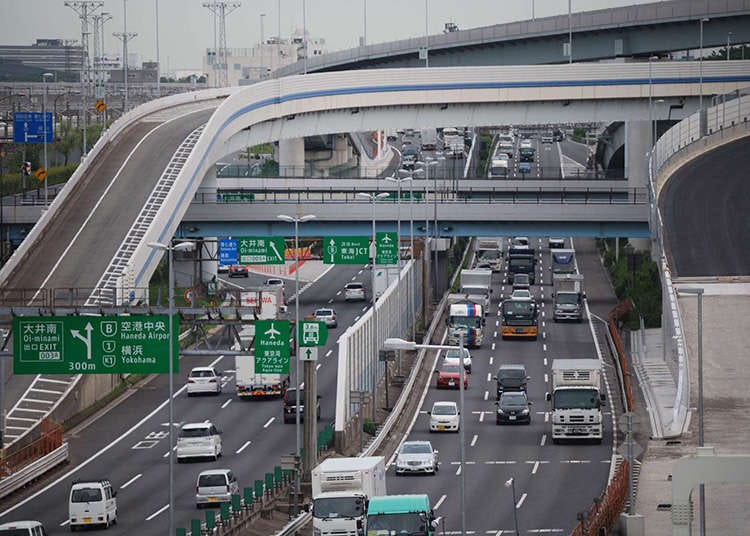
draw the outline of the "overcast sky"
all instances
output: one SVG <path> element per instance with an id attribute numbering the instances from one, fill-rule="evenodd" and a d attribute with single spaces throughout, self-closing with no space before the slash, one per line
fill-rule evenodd
<path id="1" fill-rule="evenodd" d="M 155 6 L 159 5 L 159 43 L 163 70 L 200 69 L 205 49 L 213 46 L 213 25 L 210 11 L 201 5 L 209 0 L 127 0 L 127 31 L 139 34 L 129 44 L 129 51 L 138 53 L 141 61 L 156 60 L 156 29 Z M 383 42 L 424 35 L 425 21 L 425 0 L 306 0 L 308 33 L 312 36 L 325 38 L 328 52 L 357 46 L 364 29 L 364 5 L 367 5 L 367 43 Z M 77 14 L 61 0 L 0 0 L 0 45 L 31 45 L 38 38 L 55 38 L 81 40 L 81 25 Z M 454 22 L 462 29 L 521 20 L 531 19 L 533 6 L 536 18 L 567 13 L 568 0 L 429 0 L 428 28 L 430 33 L 441 33 L 445 22 Z M 251 48 L 259 42 L 261 14 L 264 14 L 264 37 L 278 34 L 280 4 L 282 37 L 286 37 L 297 28 L 302 28 L 302 0 L 231 0 L 242 4 L 227 19 L 227 46 L 231 48 Z M 123 32 L 123 0 L 104 0 L 102 11 L 112 13 L 113 19 L 105 24 L 105 53 L 116 53 L 122 50 L 122 43 L 112 36 L 112 32 Z M 572 0 L 572 12 L 645 3 L 645 0 Z"/>

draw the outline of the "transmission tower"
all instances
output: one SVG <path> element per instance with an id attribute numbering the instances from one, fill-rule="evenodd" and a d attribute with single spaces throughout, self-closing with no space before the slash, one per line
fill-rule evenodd
<path id="1" fill-rule="evenodd" d="M 218 72 L 218 87 L 225 87 L 229 85 L 228 77 L 227 54 L 226 31 L 226 16 L 242 5 L 238 2 L 228 2 L 224 0 L 215 0 L 211 2 L 204 2 L 202 5 L 211 11 L 218 22 L 218 47 L 215 68 Z"/>
<path id="2" fill-rule="evenodd" d="M 128 109 L 128 42 L 137 36 L 137 33 L 131 32 L 127 32 L 127 0 L 123 0 L 123 11 L 124 15 L 123 24 L 123 32 L 117 32 L 112 34 L 123 42 L 123 53 L 122 51 L 124 89 L 123 96 L 123 107 L 122 114 L 124 115 Z"/>
<path id="3" fill-rule="evenodd" d="M 104 23 L 112 19 L 111 13 L 103 12 L 101 14 L 93 15 L 93 31 L 94 35 L 93 44 L 93 62 L 94 72 L 93 76 L 94 88 L 94 98 L 99 99 L 105 99 L 105 81 L 103 61 L 104 51 Z"/>
<path id="4" fill-rule="evenodd" d="M 103 1 L 89 0 L 76 0 L 74 1 L 65 1 L 64 5 L 73 9 L 78 15 L 81 22 L 81 38 L 82 54 L 81 77 L 81 115 L 83 134 L 83 139 L 82 156 L 85 156 L 87 152 L 87 122 L 88 106 L 87 99 L 89 91 L 90 79 L 89 66 L 90 68 L 89 55 L 89 19 L 92 19 L 95 13 L 104 6 Z"/>

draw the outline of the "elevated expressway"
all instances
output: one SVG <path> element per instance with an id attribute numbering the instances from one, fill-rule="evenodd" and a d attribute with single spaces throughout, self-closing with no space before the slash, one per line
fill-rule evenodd
<path id="1" fill-rule="evenodd" d="M 51 289 L 63 289 L 67 300 L 77 303 L 121 303 L 131 288 L 141 297 L 161 255 L 145 245 L 151 241 L 165 242 L 172 237 L 197 194 L 216 187 L 205 179 L 218 159 L 239 149 L 265 142 L 321 134 L 403 127 L 420 128 L 455 124 L 471 126 L 593 120 L 648 119 L 649 85 L 652 98 L 684 100 L 686 110 L 694 106 L 700 83 L 697 62 L 653 64 L 650 76 L 648 64 L 612 64 L 395 70 L 315 74 L 269 81 L 249 87 L 207 91 L 161 99 L 135 109 L 116 123 L 97 145 L 0 273 L 5 305 L 49 306 Z M 109 383 L 91 389 L 71 407 L 61 407 L 60 402 L 78 380 L 74 378 L 57 389 L 42 388 L 32 405 L 12 408 L 8 418 L 19 417 L 11 439 L 19 439 L 45 411 L 69 413 L 83 407 L 112 388 Z M 558 207 L 554 220 L 578 218 L 592 222 L 645 221 L 644 205 L 599 206 L 591 204 Z M 750 76 L 749 61 L 705 62 L 701 84 L 706 93 L 727 93 L 747 84 Z M 332 212 L 320 204 L 320 219 L 332 222 L 367 220 L 371 217 L 359 202 Z M 243 215 L 245 220 L 274 220 L 279 207 L 263 208 L 261 202 Z M 447 205 L 439 204 L 438 220 L 447 219 Z M 425 216 L 426 203 L 414 213 L 417 218 Z M 533 214 L 532 206 L 524 205 L 523 212 Z M 20 215 L 7 214 L 6 222 Z M 97 385 L 105 380 L 86 379 Z M 395 218 L 395 209 L 384 216 Z M 333 231 L 346 232 L 345 225 Z"/>
<path id="2" fill-rule="evenodd" d="M 750 0 L 669 0 L 657 2 L 586 11 L 573 12 L 570 18 L 565 14 L 530 19 L 396 41 L 372 44 L 312 57 L 277 70 L 275 76 L 360 69 L 423 67 L 426 61 L 419 58 L 418 50 L 428 44 L 430 67 L 494 65 L 517 65 L 565 63 L 569 61 L 566 49 L 570 31 L 572 35 L 572 62 L 586 62 L 617 58 L 647 57 L 676 51 L 697 50 L 701 45 L 699 28 L 701 18 L 710 19 L 703 26 L 703 48 L 726 46 L 727 36 L 731 31 L 731 44 L 750 43 Z"/>

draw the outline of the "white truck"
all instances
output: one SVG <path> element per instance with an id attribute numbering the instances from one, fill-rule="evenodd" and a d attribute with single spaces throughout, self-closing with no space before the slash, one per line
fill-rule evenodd
<path id="1" fill-rule="evenodd" d="M 465 269 L 460 272 L 460 293 L 467 296 L 471 300 L 483 305 L 484 313 L 488 314 L 492 291 L 491 287 L 492 269 Z"/>
<path id="2" fill-rule="evenodd" d="M 568 273 L 563 274 L 557 273 L 552 274 L 553 290 L 553 319 L 556 323 L 561 320 L 571 320 L 582 322 L 584 318 L 584 303 L 585 293 L 583 289 L 584 276 L 580 274 Z"/>
<path id="3" fill-rule="evenodd" d="M 502 254 L 502 239 L 489 237 L 480 237 L 477 239 L 476 258 L 475 268 L 480 268 L 489 269 L 493 272 L 499 272 L 502 268 L 503 261 Z"/>
<path id="4" fill-rule="evenodd" d="M 448 296 L 449 306 L 449 313 L 446 321 L 448 330 L 447 338 L 448 344 L 455 345 L 459 345 L 461 336 L 463 336 L 463 345 L 466 347 L 481 347 L 483 340 L 483 330 L 485 323 L 483 306 L 470 300 L 465 295 L 459 294 L 452 294 Z"/>
<path id="5" fill-rule="evenodd" d="M 446 134 L 444 129 L 443 145 L 444 153 L 447 158 L 453 158 L 455 159 L 464 157 L 464 151 L 465 147 L 464 142 L 464 138 L 459 134 Z"/>
<path id="6" fill-rule="evenodd" d="M 552 274 L 565 273 L 576 273 L 575 254 L 575 249 L 563 249 L 550 249 L 550 269 Z"/>
<path id="7" fill-rule="evenodd" d="M 364 536 L 368 501 L 372 497 L 386 495 L 385 461 L 383 456 L 366 457 L 328 458 L 312 470 L 313 524 L 313 534 L 317 536 Z"/>
<path id="8" fill-rule="evenodd" d="M 244 320 L 253 319 L 275 319 L 287 311 L 284 298 L 284 291 L 283 287 L 265 287 L 261 289 L 244 290 L 240 292 L 240 307 L 252 307 L 256 309 L 254 315 L 242 315 Z"/>
<path id="9" fill-rule="evenodd" d="M 606 395 L 602 391 L 602 375 L 601 362 L 597 359 L 554 359 L 552 363 L 552 392 L 546 394 L 547 400 L 552 402 L 552 439 L 554 444 L 563 439 L 592 439 L 599 444 L 602 440 L 603 434 L 602 408 L 605 404 Z"/>

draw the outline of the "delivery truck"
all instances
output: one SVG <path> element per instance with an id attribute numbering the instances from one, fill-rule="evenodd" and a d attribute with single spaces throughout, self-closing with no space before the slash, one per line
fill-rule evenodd
<path id="1" fill-rule="evenodd" d="M 448 332 L 447 337 L 448 344 L 454 345 L 458 345 L 463 335 L 463 343 L 465 347 L 481 347 L 483 340 L 483 330 L 485 323 L 482 305 L 466 299 L 464 295 L 452 294 L 448 296 L 449 308 L 447 323 Z"/>
<path id="2" fill-rule="evenodd" d="M 371 497 L 386 495 L 385 461 L 383 456 L 368 457 L 328 458 L 312 470 L 313 522 L 313 533 L 317 536 L 364 536 L 365 526 L 368 503 Z"/>
<path id="3" fill-rule="evenodd" d="M 592 439 L 597 443 L 601 443 L 603 436 L 602 408 L 605 404 L 606 395 L 602 391 L 602 375 L 601 362 L 597 359 L 553 359 L 552 364 L 552 391 L 546 393 L 546 399 L 552 403 L 552 439 L 555 444 L 564 439 Z"/>
<path id="4" fill-rule="evenodd" d="M 492 269 L 463 269 L 460 274 L 460 293 L 466 296 L 471 300 L 481 304 L 484 310 L 484 314 L 488 314 L 490 302 L 490 298 L 492 291 L 491 287 L 492 273 Z"/>
<path id="5" fill-rule="evenodd" d="M 585 294 L 583 288 L 584 277 L 580 274 L 558 274 L 552 274 L 553 288 L 553 320 L 556 322 L 563 320 L 570 320 L 581 322 L 584 318 L 584 302 Z"/>

